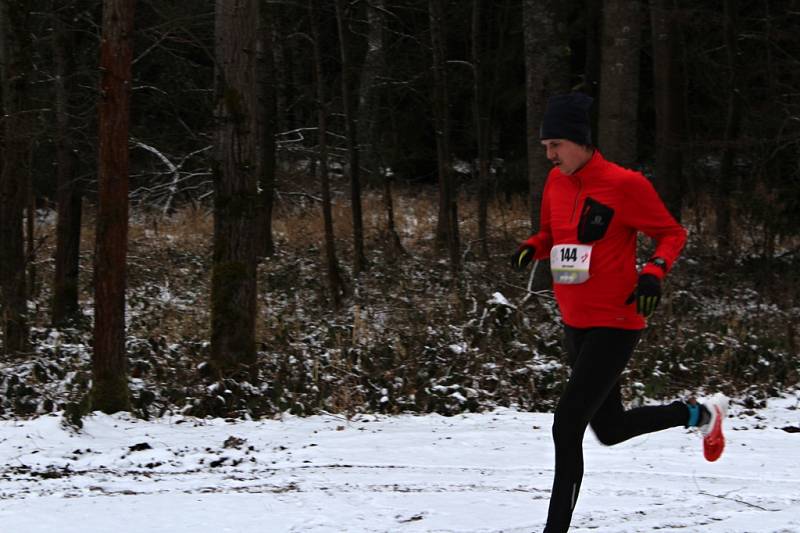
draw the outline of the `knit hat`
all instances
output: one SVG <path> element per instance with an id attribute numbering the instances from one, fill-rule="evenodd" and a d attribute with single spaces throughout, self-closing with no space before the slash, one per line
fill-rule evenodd
<path id="1" fill-rule="evenodd" d="M 552 139 L 567 139 L 581 145 L 592 145 L 589 110 L 593 102 L 593 98 L 582 93 L 572 93 L 552 96 L 548 99 L 540 131 L 541 140 Z"/>

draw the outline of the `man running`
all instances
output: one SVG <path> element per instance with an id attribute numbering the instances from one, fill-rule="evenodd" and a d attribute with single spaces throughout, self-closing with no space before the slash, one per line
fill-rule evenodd
<path id="1" fill-rule="evenodd" d="M 698 427 L 704 436 L 704 453 L 711 462 L 719 457 L 724 446 L 721 424 L 727 412 L 727 398 L 719 394 L 701 403 L 676 401 L 668 405 L 623 409 L 619 381 L 646 324 L 646 319 L 654 312 L 661 298 L 661 284 L 686 242 L 686 231 L 669 213 L 651 183 L 642 174 L 608 162 L 592 144 L 589 112 L 593 99 L 581 93 L 554 96 L 548 99 L 540 135 L 548 159 L 553 165 L 544 187 L 539 231 L 522 243 L 512 258 L 513 268 L 522 270 L 534 259 L 549 259 L 553 276 L 554 291 L 561 313 L 571 374 L 556 409 L 552 431 L 555 447 L 555 473 L 545 533 L 567 532 L 583 477 L 582 439 L 589 424 L 602 444 L 613 445 L 642 434 L 677 426 Z M 636 267 L 636 244 L 639 231 L 656 240 L 655 252 L 639 273 Z"/>

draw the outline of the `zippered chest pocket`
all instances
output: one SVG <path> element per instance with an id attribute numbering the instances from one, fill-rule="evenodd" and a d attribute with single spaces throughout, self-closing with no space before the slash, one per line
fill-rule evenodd
<path id="1" fill-rule="evenodd" d="M 587 196 L 582 208 L 577 230 L 577 235 L 579 243 L 590 243 L 599 240 L 605 236 L 614 214 L 614 209 Z"/>

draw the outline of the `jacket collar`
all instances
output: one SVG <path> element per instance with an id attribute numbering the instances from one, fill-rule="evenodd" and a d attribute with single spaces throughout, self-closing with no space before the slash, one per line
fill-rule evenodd
<path id="1" fill-rule="evenodd" d="M 572 176 L 580 178 L 588 178 L 592 176 L 603 166 L 606 161 L 598 149 L 594 148 L 593 154 L 585 164 L 572 175 Z"/>

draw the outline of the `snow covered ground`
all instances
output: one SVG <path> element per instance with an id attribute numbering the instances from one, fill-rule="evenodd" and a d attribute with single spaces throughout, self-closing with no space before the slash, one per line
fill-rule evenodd
<path id="1" fill-rule="evenodd" d="M 147 422 L 123 416 L 94 415 L 86 418 L 81 432 L 63 428 L 60 415 L 29 420 L 0 422 L 0 531 L 9 533 L 276 532 L 541 532 L 552 479 L 551 415 L 504 410 L 446 418 L 439 416 L 359 416 L 351 421 L 332 416 L 251 422 L 170 418 Z M 703 460 L 699 436 L 679 428 L 645 436 L 608 449 L 586 434 L 586 473 L 573 524 L 573 531 L 614 532 L 800 532 L 800 432 L 799 396 L 769 401 L 768 408 L 750 412 L 734 404 L 727 425 L 728 447 L 718 463 Z"/>

